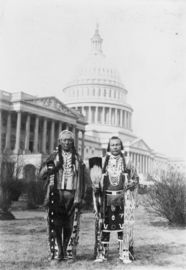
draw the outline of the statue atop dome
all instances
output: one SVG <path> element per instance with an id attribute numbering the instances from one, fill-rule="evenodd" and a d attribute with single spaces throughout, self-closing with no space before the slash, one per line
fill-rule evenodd
<path id="1" fill-rule="evenodd" d="M 95 55 L 104 53 L 102 51 L 102 44 L 103 40 L 100 35 L 99 32 L 99 26 L 97 23 L 96 27 L 93 37 L 92 36 L 91 41 L 92 53 Z"/>

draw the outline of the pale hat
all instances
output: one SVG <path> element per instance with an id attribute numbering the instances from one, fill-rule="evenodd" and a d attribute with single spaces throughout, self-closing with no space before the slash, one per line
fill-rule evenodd
<path id="1" fill-rule="evenodd" d="M 66 136 L 67 134 L 69 138 L 70 137 L 73 141 L 74 139 L 74 135 L 71 131 L 67 130 L 62 130 L 64 131 L 61 131 L 59 135 L 58 140 L 63 140 Z"/>

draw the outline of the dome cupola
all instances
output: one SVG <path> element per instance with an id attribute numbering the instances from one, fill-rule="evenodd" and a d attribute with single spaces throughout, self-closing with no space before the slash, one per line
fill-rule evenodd
<path id="1" fill-rule="evenodd" d="M 100 35 L 99 32 L 98 25 L 98 23 L 94 34 L 92 38 L 91 37 L 92 52 L 94 55 L 101 54 L 102 54 L 102 44 L 103 40 Z"/>

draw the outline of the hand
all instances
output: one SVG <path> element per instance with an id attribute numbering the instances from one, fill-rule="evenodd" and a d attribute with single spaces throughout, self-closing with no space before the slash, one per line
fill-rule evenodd
<path id="1" fill-rule="evenodd" d="M 82 204 L 81 202 L 74 202 L 74 203 L 73 207 L 76 208 L 80 208 Z"/>
<path id="2" fill-rule="evenodd" d="M 49 174 L 53 174 L 55 171 L 55 167 L 54 162 L 48 162 L 47 165 L 47 170 Z"/>

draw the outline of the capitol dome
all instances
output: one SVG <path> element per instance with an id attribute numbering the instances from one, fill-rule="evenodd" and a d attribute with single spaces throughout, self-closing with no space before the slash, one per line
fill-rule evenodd
<path id="1" fill-rule="evenodd" d="M 103 40 L 100 35 L 97 27 L 93 36 L 91 39 L 91 53 L 83 62 L 79 67 L 72 79 L 63 90 L 63 101 L 70 107 L 78 110 L 86 117 L 88 124 L 86 128 L 87 134 L 94 135 L 101 137 L 106 133 L 120 132 L 125 133 L 127 138 L 133 136 L 132 131 L 132 115 L 133 109 L 127 102 L 127 93 L 128 93 L 123 84 L 118 71 L 108 60 L 102 50 L 102 44 Z"/>
<path id="2" fill-rule="evenodd" d="M 103 54 L 102 49 L 102 44 L 103 40 L 100 35 L 98 29 L 97 27 L 91 40 L 91 44 L 92 46 L 90 55 L 89 55 L 77 69 L 71 81 L 68 85 L 71 84 L 71 85 L 76 84 L 97 83 L 102 84 L 113 85 L 124 88 L 124 86 L 122 82 L 118 71 L 113 65 L 113 63 L 109 62 L 105 55 Z"/>
<path id="3" fill-rule="evenodd" d="M 92 54 L 88 56 L 82 64 L 78 67 L 73 79 L 70 83 L 71 84 L 78 84 L 95 83 L 108 85 L 112 85 L 124 88 L 124 86 L 122 82 L 118 71 L 107 59 L 104 54 L 101 53 L 96 55 Z"/>

